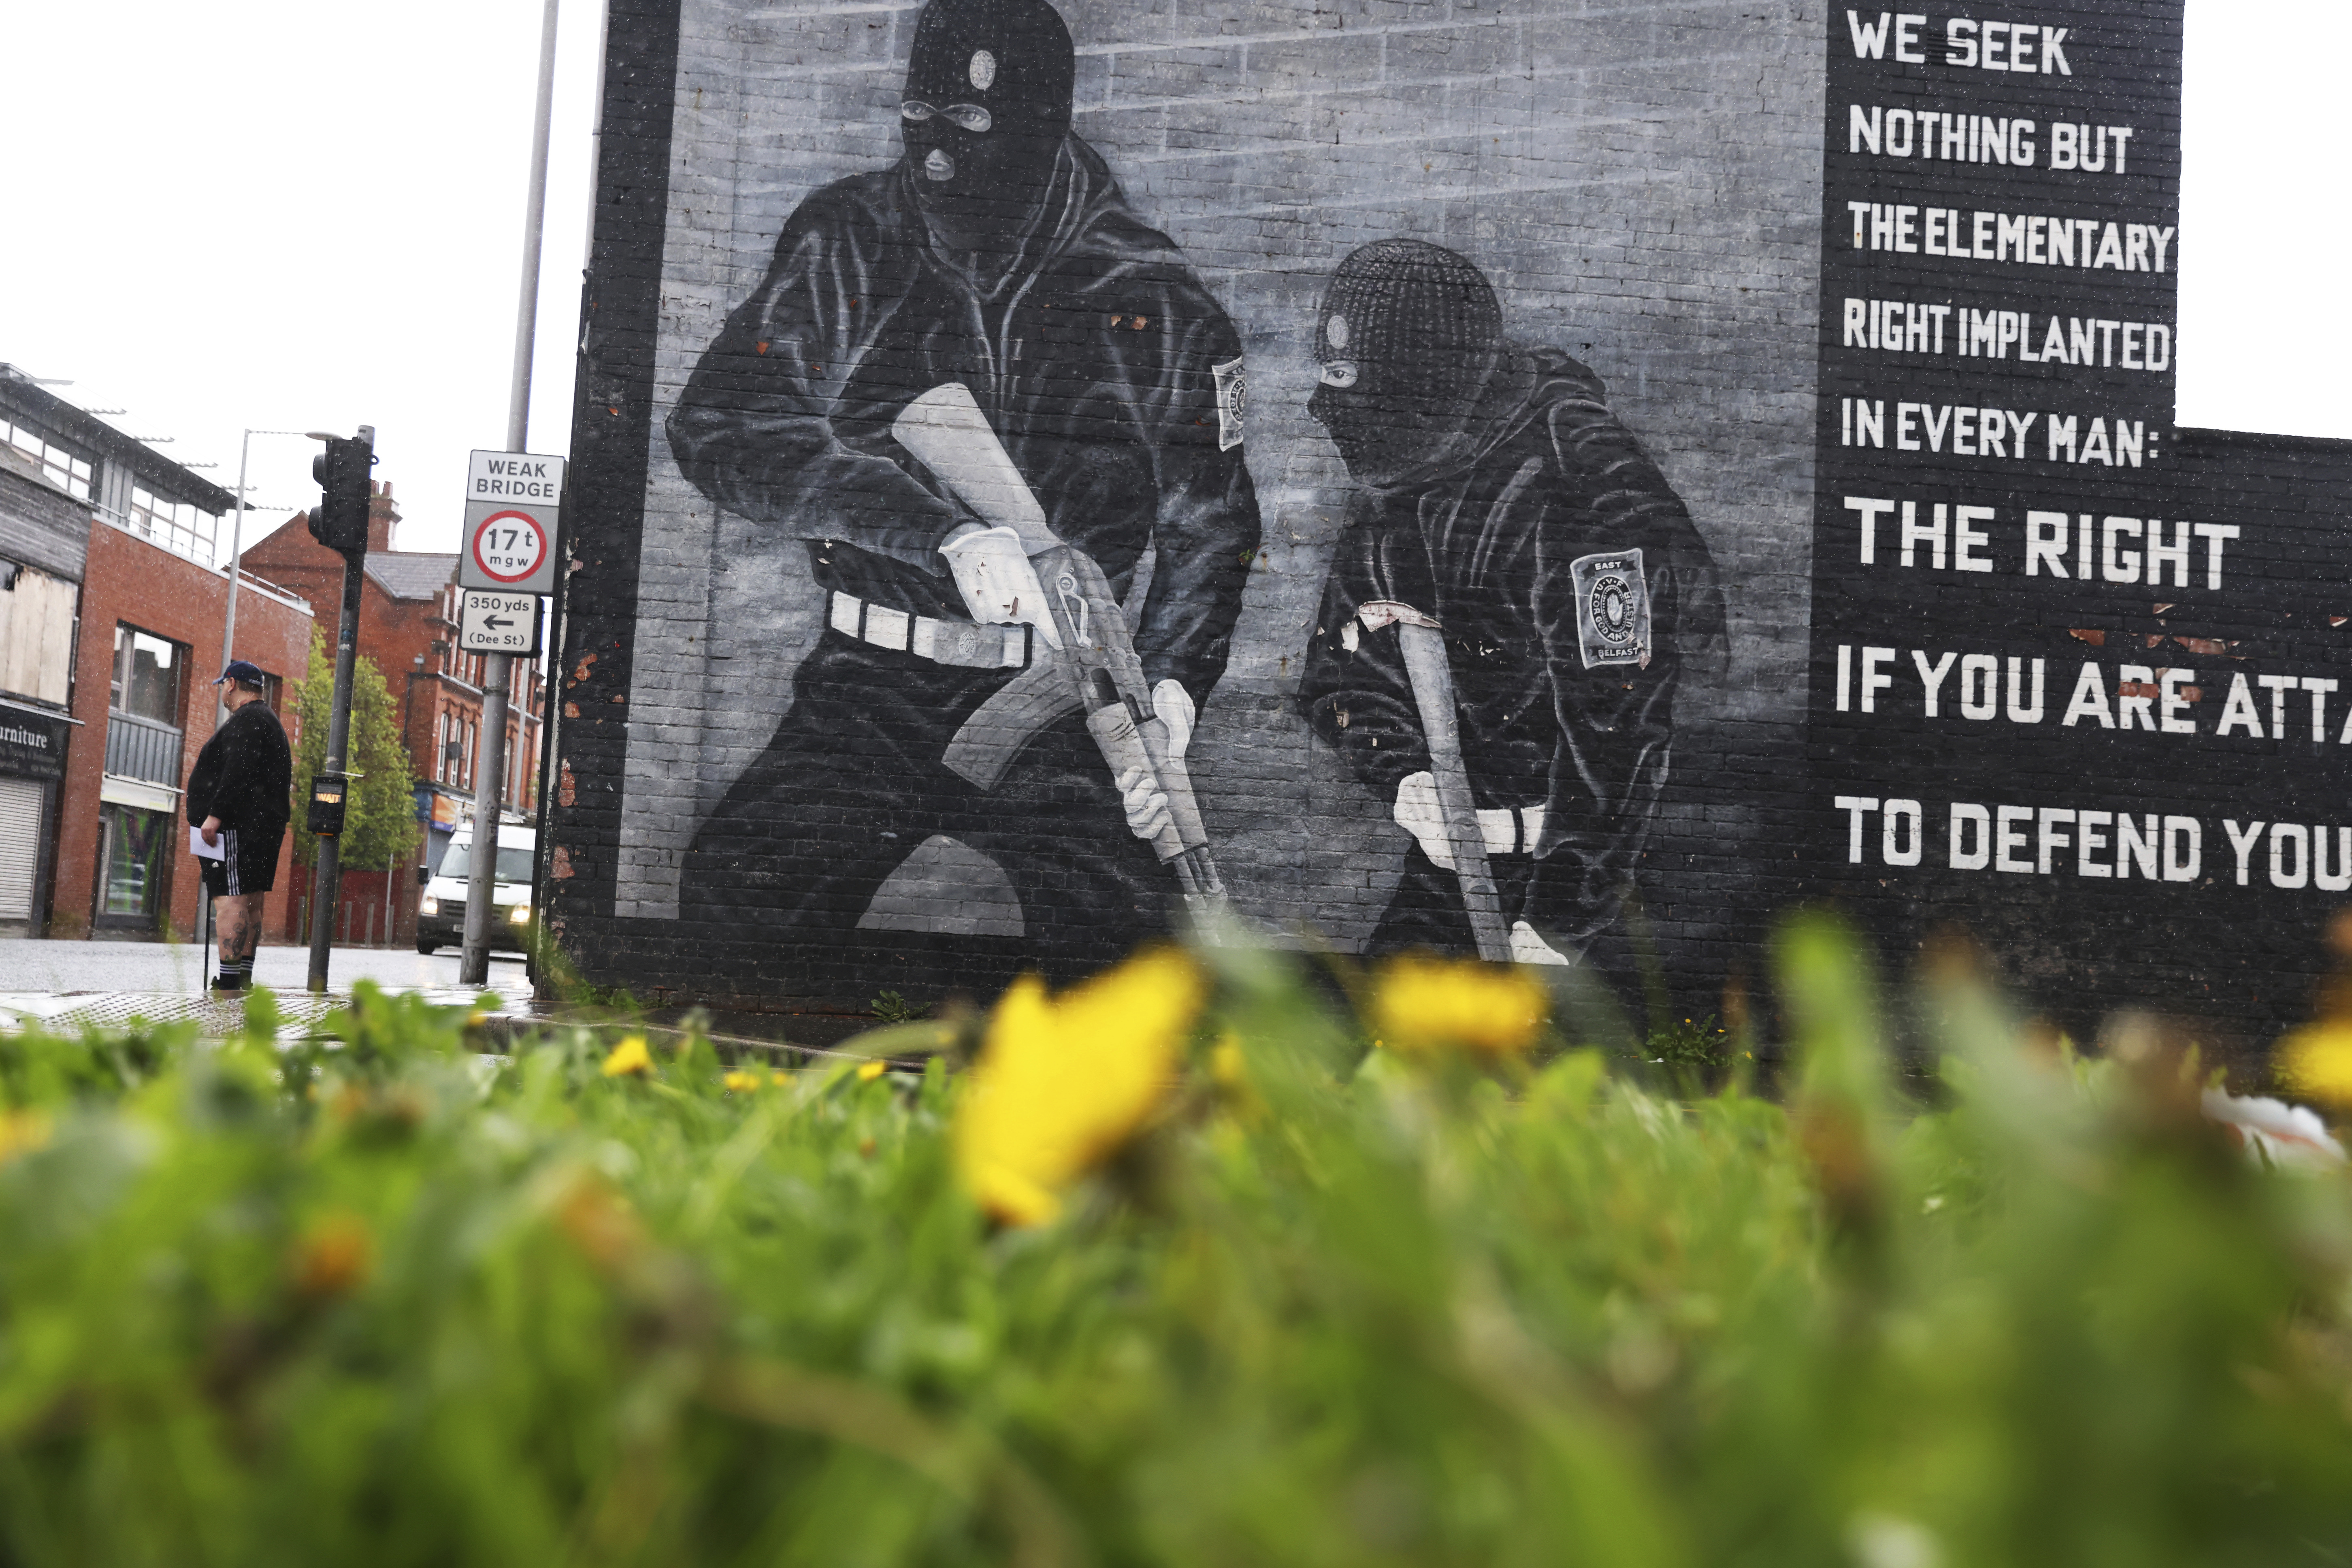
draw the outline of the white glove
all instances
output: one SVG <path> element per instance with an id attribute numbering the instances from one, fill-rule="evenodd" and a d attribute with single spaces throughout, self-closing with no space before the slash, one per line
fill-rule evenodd
<path id="1" fill-rule="evenodd" d="M 971 619 L 982 625 L 1029 624 L 1036 627 L 1051 647 L 1060 647 L 1044 588 L 1016 531 L 1009 527 L 984 528 L 968 523 L 952 533 L 939 550 L 946 558 Z"/>
<path id="2" fill-rule="evenodd" d="M 1518 963 L 1566 966 L 1573 964 L 1576 961 L 1554 949 L 1524 920 L 1514 921 L 1509 933 L 1509 943 L 1512 961 Z"/>
<path id="3" fill-rule="evenodd" d="M 1409 774 L 1399 783 L 1394 807 L 1394 819 L 1415 837 L 1426 857 L 1443 869 L 1454 870 L 1454 858 L 1433 774 L 1426 770 Z"/>
<path id="4" fill-rule="evenodd" d="M 1152 690 L 1153 710 L 1167 731 L 1169 751 L 1171 757 L 1180 760 L 1185 755 L 1195 727 L 1196 710 L 1194 703 L 1180 682 L 1171 678 L 1157 682 Z"/>
<path id="5" fill-rule="evenodd" d="M 1138 837 L 1149 841 L 1173 826 L 1167 795 L 1155 786 L 1149 773 L 1139 768 L 1121 773 L 1114 781 L 1122 796 L 1122 803 L 1129 826 Z"/>

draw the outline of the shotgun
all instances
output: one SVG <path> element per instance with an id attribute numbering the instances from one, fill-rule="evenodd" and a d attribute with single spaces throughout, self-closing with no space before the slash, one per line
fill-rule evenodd
<path id="1" fill-rule="evenodd" d="M 1457 876 L 1479 957 L 1494 963 L 1513 962 L 1510 942 L 1460 747 L 1454 689 L 1442 634 L 1435 626 L 1398 621 L 1402 653 L 1421 719 L 1432 771 Z"/>

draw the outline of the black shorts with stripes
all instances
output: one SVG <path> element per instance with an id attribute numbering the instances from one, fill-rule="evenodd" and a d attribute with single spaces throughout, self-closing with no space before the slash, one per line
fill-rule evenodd
<path id="1" fill-rule="evenodd" d="M 241 896 L 271 891 L 285 830 L 283 824 L 247 828 L 224 827 L 219 831 L 224 858 L 201 859 L 205 887 L 209 897 Z"/>

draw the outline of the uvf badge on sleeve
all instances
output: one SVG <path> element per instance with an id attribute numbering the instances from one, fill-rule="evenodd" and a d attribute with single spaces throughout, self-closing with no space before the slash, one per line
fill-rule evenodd
<path id="1" fill-rule="evenodd" d="M 1244 361 L 1237 356 L 1234 360 L 1212 365 L 1215 383 L 1219 419 L 1219 448 L 1223 450 L 1243 445 L 1243 419 L 1247 399 Z"/>
<path id="2" fill-rule="evenodd" d="M 1652 653 L 1651 610 L 1640 550 L 1584 555 L 1570 562 L 1578 614 L 1578 634 L 1584 667 L 1628 665 L 1645 668 Z"/>

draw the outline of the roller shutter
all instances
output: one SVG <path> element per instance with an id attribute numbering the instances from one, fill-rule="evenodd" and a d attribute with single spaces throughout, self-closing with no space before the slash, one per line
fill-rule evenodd
<path id="1" fill-rule="evenodd" d="M 40 831 L 46 786 L 39 782 L 12 777 L 0 777 L 0 921 L 24 921 L 31 919 L 40 846 Z"/>

